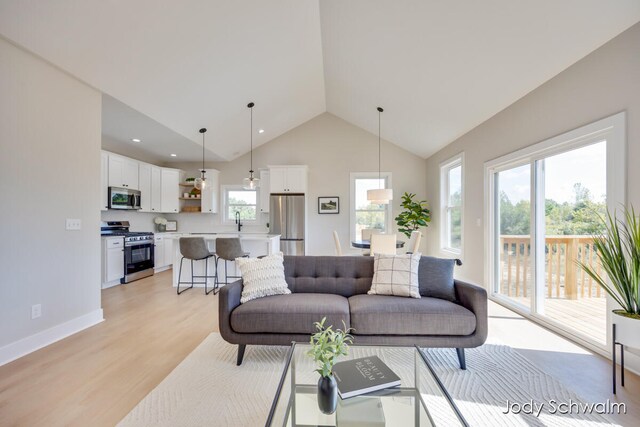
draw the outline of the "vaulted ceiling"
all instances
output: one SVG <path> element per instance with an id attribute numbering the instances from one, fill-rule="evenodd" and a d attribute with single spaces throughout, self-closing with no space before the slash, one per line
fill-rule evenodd
<path id="1" fill-rule="evenodd" d="M 110 1 L 100 0 L 0 0 L 0 34 L 85 81 L 175 136 L 176 152 L 182 145 L 185 155 L 175 160 L 197 160 L 200 142 L 199 127 L 209 127 L 207 147 L 218 159 L 233 159 L 249 150 L 249 101 L 254 101 L 254 145 L 260 145 L 326 111 L 377 134 L 377 105 L 384 106 L 382 137 L 424 158 L 478 125 L 640 20 L 640 0 L 538 0 L 524 1 L 502 0 L 349 0 L 240 0 L 236 1 L 188 0 L 183 1 L 163 0 Z M 105 127 L 125 140 L 130 125 L 113 123 Z M 159 156 L 173 139 L 151 146 Z M 153 144 L 162 138 L 156 134 L 142 143 Z M 112 117 L 121 114 L 112 108 Z"/>

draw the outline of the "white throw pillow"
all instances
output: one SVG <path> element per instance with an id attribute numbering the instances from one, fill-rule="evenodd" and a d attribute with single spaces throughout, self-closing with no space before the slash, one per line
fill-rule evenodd
<path id="1" fill-rule="evenodd" d="M 421 298 L 419 290 L 418 269 L 421 253 L 416 253 L 412 254 L 394 255 L 374 254 L 374 275 L 372 281 L 372 285 L 368 293 L 374 295 L 388 295 L 417 298 Z"/>
<path id="2" fill-rule="evenodd" d="M 272 295 L 289 294 L 291 293 L 285 280 L 283 260 L 283 253 L 279 252 L 262 258 L 237 258 L 235 261 L 237 266 L 240 270 L 243 281 L 243 286 L 240 303 L 244 303 L 254 299 Z"/>

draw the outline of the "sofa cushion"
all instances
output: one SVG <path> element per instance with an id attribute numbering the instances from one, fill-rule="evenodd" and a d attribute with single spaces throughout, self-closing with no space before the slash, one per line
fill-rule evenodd
<path id="1" fill-rule="evenodd" d="M 262 258 L 237 258 L 235 262 L 241 273 L 243 281 L 243 288 L 240 302 L 243 304 L 251 300 L 268 296 L 291 293 L 285 280 L 283 261 L 283 253 L 279 252 Z"/>
<path id="2" fill-rule="evenodd" d="M 365 294 L 370 288 L 373 275 L 373 257 L 347 256 L 342 257 L 330 256 L 284 256 L 285 278 L 290 290 L 294 293 L 328 293 L 341 295 L 347 297 L 358 294 Z"/>
<path id="3" fill-rule="evenodd" d="M 319 321 L 326 317 L 325 325 L 332 325 L 336 328 L 343 328 L 343 319 L 348 329 L 350 327 L 349 316 L 349 306 L 347 298 L 338 295 L 328 294 L 303 294 L 276 295 L 252 300 L 238 306 L 231 314 L 231 326 L 234 331 L 240 333 L 250 333 L 311 334 L 315 332 L 314 322 Z"/>
<path id="4" fill-rule="evenodd" d="M 385 254 L 375 254 L 374 259 L 374 274 L 371 288 L 367 293 L 371 295 L 390 295 L 404 297 L 420 298 L 418 278 L 418 267 L 421 255 L 419 252 L 414 254 L 393 255 Z"/>
<path id="5" fill-rule="evenodd" d="M 455 301 L 456 298 L 453 273 L 455 264 L 455 260 L 423 256 L 420 260 L 418 269 L 419 287 L 421 296 L 426 297 L 431 297 L 444 299 L 450 301 Z"/>
<path id="6" fill-rule="evenodd" d="M 348 299 L 351 318 L 351 326 L 354 330 L 353 335 L 470 335 L 476 330 L 476 318 L 472 312 L 460 305 L 442 299 L 427 297 L 418 299 L 376 295 L 356 295 Z"/>

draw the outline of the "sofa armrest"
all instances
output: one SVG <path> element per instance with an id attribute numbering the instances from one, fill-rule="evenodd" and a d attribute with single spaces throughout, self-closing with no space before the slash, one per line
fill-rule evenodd
<path id="1" fill-rule="evenodd" d="M 240 302 L 243 285 L 242 279 L 241 279 L 221 287 L 219 294 L 218 306 L 219 316 L 219 326 L 220 332 L 223 338 L 228 341 L 235 332 L 231 329 L 230 318 L 232 311 L 240 305 Z"/>
<path id="2" fill-rule="evenodd" d="M 476 329 L 475 334 L 481 339 L 482 343 L 486 340 L 488 329 L 488 310 L 487 293 L 484 288 L 458 280 L 454 280 L 454 284 L 458 303 L 474 313 L 476 317 Z"/>

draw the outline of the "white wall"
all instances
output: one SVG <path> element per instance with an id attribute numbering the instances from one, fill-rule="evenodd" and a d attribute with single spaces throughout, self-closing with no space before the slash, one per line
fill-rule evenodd
<path id="1" fill-rule="evenodd" d="M 101 99 L 98 92 L 58 69 L 0 38 L 0 204 L 0 221 L 3 240 L 0 250 L 0 347 L 0 364 L 103 319 L 100 304 L 100 259 L 99 214 Z M 65 218 L 82 219 L 82 231 L 65 231 Z M 42 303 L 42 316 L 31 321 L 31 306 Z"/>
<path id="2" fill-rule="evenodd" d="M 307 195 L 308 233 L 308 255 L 334 255 L 332 231 L 337 229 L 344 249 L 350 240 L 349 223 L 350 172 L 377 172 L 378 160 L 378 137 L 328 113 L 324 113 L 254 150 L 254 169 L 265 168 L 269 165 L 303 164 L 309 166 L 309 191 Z M 394 193 L 393 218 L 400 212 L 400 197 L 404 191 L 416 193 L 419 199 L 425 198 L 425 160 L 383 140 L 382 145 L 382 170 L 391 172 Z M 220 184 L 241 184 L 249 169 L 249 153 L 231 162 L 207 163 L 207 166 L 220 170 Z M 180 229 L 184 231 L 204 231 L 219 227 L 221 215 L 178 214 L 169 216 L 178 219 Z M 340 215 L 321 215 L 317 213 L 317 200 L 318 196 L 340 196 Z M 170 166 L 188 170 L 195 170 L 201 166 L 192 163 L 176 164 Z M 266 230 L 266 226 L 257 226 L 257 230 Z M 249 227 L 242 230 L 249 231 Z"/>
<path id="3" fill-rule="evenodd" d="M 434 155 L 427 160 L 427 194 L 437 212 L 439 208 L 439 163 L 458 153 L 465 152 L 464 265 L 458 272 L 458 276 L 480 284 L 484 282 L 484 199 L 484 162 L 622 111 L 627 111 L 627 201 L 634 204 L 637 210 L 640 206 L 640 169 L 636 166 L 640 160 L 640 23 L 626 31 L 478 127 L 469 132 Z M 437 214 L 427 236 L 430 254 L 439 254 L 439 222 Z M 480 226 L 476 225 L 477 218 L 482 222 Z"/>

